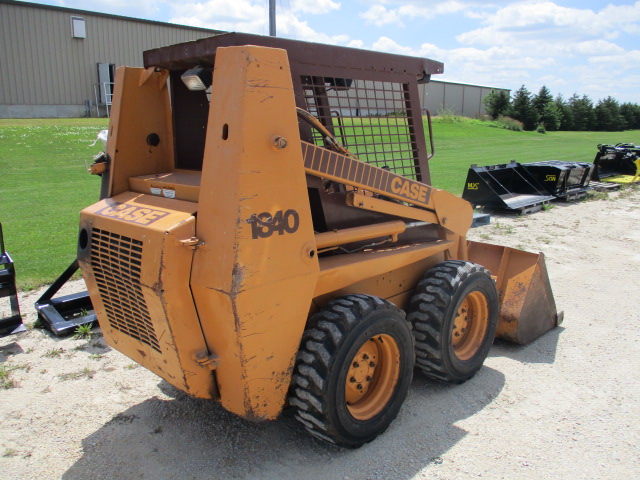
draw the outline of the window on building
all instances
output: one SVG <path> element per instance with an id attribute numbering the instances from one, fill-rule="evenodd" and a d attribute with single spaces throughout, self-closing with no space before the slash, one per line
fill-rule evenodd
<path id="1" fill-rule="evenodd" d="M 86 38 L 86 27 L 85 20 L 80 17 L 71 17 L 72 37 L 75 38 L 79 38 L 83 39 Z"/>

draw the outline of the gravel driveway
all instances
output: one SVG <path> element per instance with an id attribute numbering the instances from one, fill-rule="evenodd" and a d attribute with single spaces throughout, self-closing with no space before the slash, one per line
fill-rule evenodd
<path id="1" fill-rule="evenodd" d="M 323 479 L 529 479 L 629 479 L 640 473 L 640 346 L 639 311 L 640 249 L 640 188 L 609 194 L 607 199 L 565 204 L 529 216 L 493 215 L 491 225 L 472 230 L 471 238 L 545 253 L 558 308 L 565 311 L 564 324 L 525 347 L 496 341 L 482 370 L 464 385 L 452 386 L 427 381 L 417 373 L 400 415 L 383 436 L 357 450 L 344 450 L 321 443 L 308 436 L 288 412 L 275 422 L 252 425 L 226 412 L 215 403 L 189 398 L 119 353 L 106 347 L 97 329 L 91 339 L 56 338 L 40 330 L 0 339 L 0 360 L 12 388 L 0 389 L 0 479 Z M 31 323 L 35 318 L 32 306 L 39 292 L 22 297 L 21 306 Z M 70 287 L 83 290 L 82 281 Z"/>

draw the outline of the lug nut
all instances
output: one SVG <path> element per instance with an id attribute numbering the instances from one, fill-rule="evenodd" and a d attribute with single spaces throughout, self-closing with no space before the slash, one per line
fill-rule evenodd
<path id="1" fill-rule="evenodd" d="M 372 377 L 371 376 L 367 376 L 366 379 L 367 382 L 371 382 L 372 381 Z"/>
<path id="2" fill-rule="evenodd" d="M 351 377 L 349 381 L 352 383 L 355 383 L 356 382 L 356 378 L 355 377 Z"/>
<path id="3" fill-rule="evenodd" d="M 362 390 L 363 388 L 364 387 L 360 384 L 358 384 L 357 387 L 358 390 Z"/>
<path id="4" fill-rule="evenodd" d="M 371 361 L 369 364 L 369 366 L 373 368 L 374 367 L 376 366 L 375 362 Z"/>
<path id="5" fill-rule="evenodd" d="M 362 358 L 365 360 L 368 360 L 369 358 L 369 356 L 365 353 Z"/>
<path id="6" fill-rule="evenodd" d="M 354 362 L 353 365 L 354 368 L 359 368 L 360 364 L 358 362 Z"/>

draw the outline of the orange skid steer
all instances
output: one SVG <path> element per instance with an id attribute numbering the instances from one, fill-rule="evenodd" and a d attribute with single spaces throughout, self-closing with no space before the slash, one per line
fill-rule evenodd
<path id="1" fill-rule="evenodd" d="M 275 419 L 288 404 L 310 434 L 342 446 L 357 447 L 381 434 L 397 415 L 408 392 L 415 364 L 428 377 L 458 384 L 470 378 L 481 368 L 495 335 L 524 344 L 557 325 L 558 318 L 542 256 L 465 240 L 473 218 L 470 203 L 430 185 L 428 161 L 433 154 L 430 123 L 427 148 L 418 87 L 444 68 L 436 61 L 273 38 L 232 33 L 144 52 L 144 68 L 121 67 L 117 71 L 105 162 L 93 165 L 91 171 L 102 174 L 102 200 L 81 212 L 78 258 L 106 342 L 193 397 L 216 399 L 228 410 L 253 421 Z"/>

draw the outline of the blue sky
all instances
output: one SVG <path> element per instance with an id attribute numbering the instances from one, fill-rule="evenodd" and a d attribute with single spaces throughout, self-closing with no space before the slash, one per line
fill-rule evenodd
<path id="1" fill-rule="evenodd" d="M 611 96 L 622 102 L 640 103 L 640 1 L 630 0 L 601 1 L 587 0 L 530 0 L 518 1 L 488 0 L 277 0 L 277 35 L 295 39 L 335 44 L 431 58 L 445 63 L 445 74 L 439 77 L 443 80 L 515 89 L 523 84 L 535 94 L 545 84 L 556 96 L 559 92 L 567 98 L 574 93 L 589 95 L 594 101 Z M 224 30 L 268 34 L 268 0 L 44 0 L 39 3 Z"/>

